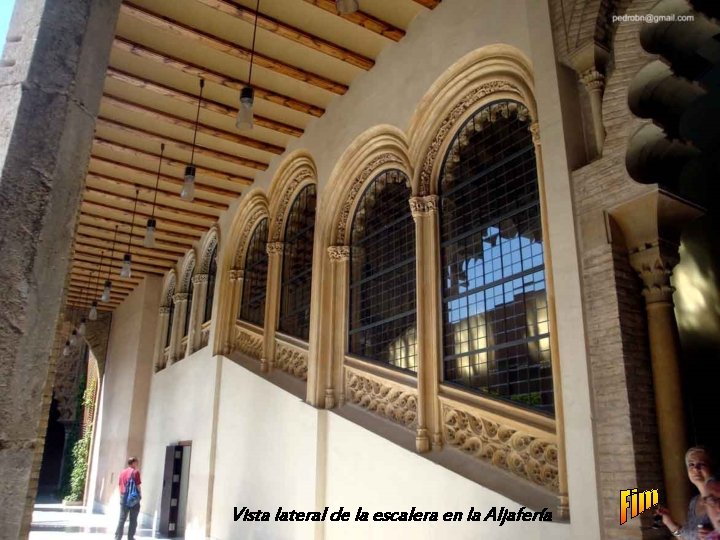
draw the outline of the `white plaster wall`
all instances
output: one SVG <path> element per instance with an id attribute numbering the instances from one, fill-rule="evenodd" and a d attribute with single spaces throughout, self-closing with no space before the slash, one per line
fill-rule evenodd
<path id="1" fill-rule="evenodd" d="M 295 397 L 223 357 L 216 460 L 212 520 L 212 538 L 246 540 L 300 540 L 314 538 L 315 528 L 313 523 L 233 522 L 233 507 L 269 510 L 273 518 L 279 506 L 289 509 L 313 511 L 316 506 L 316 455 L 317 411 Z"/>
<path id="2" fill-rule="evenodd" d="M 209 348 L 204 348 L 152 376 L 150 401 L 147 413 L 147 426 L 145 436 L 145 445 L 141 464 L 143 496 L 142 509 L 146 522 L 151 522 L 159 514 L 166 446 L 182 441 L 192 441 L 191 447 L 185 538 L 206 538 L 207 504 L 210 479 L 210 457 L 212 437 L 214 396 L 218 361 L 212 358 Z"/>

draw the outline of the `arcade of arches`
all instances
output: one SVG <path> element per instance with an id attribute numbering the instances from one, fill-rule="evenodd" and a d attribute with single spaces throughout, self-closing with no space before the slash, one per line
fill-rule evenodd
<path id="1" fill-rule="evenodd" d="M 487 529 L 489 538 L 664 538 L 647 513 L 620 526 L 617 519 L 619 490 L 659 488 L 677 520 L 684 518 L 691 492 L 682 456 L 692 443 L 720 449 L 710 403 L 720 350 L 718 208 L 714 179 L 720 170 L 720 131 L 703 123 L 717 113 L 720 60 L 720 14 L 712 2 L 685 0 L 554 1 L 360 0 L 361 11 L 340 17 L 330 1 L 266 0 L 255 13 L 254 2 L 222 0 L 77 1 L 77 11 L 63 11 L 44 0 L 18 0 L 0 70 L 2 167 L 0 218 L 2 224 L 0 406 L 0 522 L 9 524 L 0 539 L 25 536 L 36 491 L 51 400 L 61 412 L 77 388 L 88 356 L 100 391 L 82 421 L 93 429 L 84 503 L 106 513 L 118 503 L 116 477 L 128 455 L 139 456 L 143 475 L 142 522 L 188 538 L 447 538 L 448 529 L 419 524 L 234 522 L 232 507 L 269 510 L 335 507 L 449 512 L 503 506 L 550 510 L 554 520 Z M 234 127 L 237 94 L 256 56 L 255 125 L 250 133 Z M 192 459 L 167 479 L 166 451 L 191 446 Z M 180 198 L 185 163 L 197 168 L 195 199 Z M 477 525 L 453 522 L 452 536 L 476 538 Z M 156 244 L 142 242 L 147 218 L 157 222 Z M 123 256 L 132 258 L 132 276 L 120 272 Z M 100 315 L 86 322 L 93 299 Z M 183 492 L 163 490 L 164 479 Z"/>

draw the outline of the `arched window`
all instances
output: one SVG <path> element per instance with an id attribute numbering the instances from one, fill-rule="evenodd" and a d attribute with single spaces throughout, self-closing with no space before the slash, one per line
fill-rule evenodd
<path id="1" fill-rule="evenodd" d="M 187 297 L 186 308 L 186 313 L 184 327 L 182 336 L 183 338 L 187 336 L 189 331 L 191 315 L 192 311 L 191 307 L 193 298 L 194 286 L 192 279 L 194 268 L 194 262 L 192 267 L 187 270 L 188 274 L 189 274 L 188 279 Z"/>
<path id="2" fill-rule="evenodd" d="M 415 244 L 414 223 L 409 206 L 410 190 L 408 177 L 399 170 L 389 170 L 378 175 L 366 188 L 355 212 L 351 230 L 349 300 L 350 311 L 349 330 L 349 353 L 411 371 L 416 371 L 416 293 Z"/>
<path id="3" fill-rule="evenodd" d="M 266 249 L 268 231 L 268 218 L 263 218 L 255 228 L 248 245 L 245 260 L 243 288 L 241 306 L 239 315 L 241 319 L 260 326 L 264 325 L 265 298 L 266 296 L 268 257 Z"/>
<path id="4" fill-rule="evenodd" d="M 165 347 L 166 348 L 170 346 L 173 323 L 174 313 L 174 302 L 173 297 L 175 293 L 175 287 L 174 283 L 168 288 L 167 299 L 168 299 L 167 306 L 169 310 L 168 317 L 168 322 L 166 334 Z"/>
<path id="5" fill-rule="evenodd" d="M 210 256 L 210 261 L 208 269 L 207 288 L 206 300 L 204 308 L 203 323 L 211 320 L 214 297 L 214 292 L 217 270 L 217 244 L 216 244 Z"/>
<path id="6" fill-rule="evenodd" d="M 529 126 L 528 110 L 515 101 L 499 101 L 483 107 L 465 123 L 454 137 L 445 158 L 440 179 L 441 212 L 440 217 L 443 330 L 443 373 L 445 382 L 457 384 L 490 396 L 509 400 L 549 413 L 554 413 L 547 302 L 539 196 L 535 153 Z"/>
<path id="7" fill-rule="evenodd" d="M 309 330 L 313 246 L 316 200 L 316 187 L 311 184 L 302 189 L 291 206 L 285 229 L 281 295 L 278 330 L 299 339 L 308 340 Z"/>

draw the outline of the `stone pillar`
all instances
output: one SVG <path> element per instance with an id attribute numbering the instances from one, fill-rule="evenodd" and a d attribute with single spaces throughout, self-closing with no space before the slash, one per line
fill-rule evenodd
<path id="1" fill-rule="evenodd" d="M 171 365 L 177 361 L 179 356 L 183 330 L 187 313 L 187 305 L 188 293 L 175 293 L 172 298 L 174 305 L 174 314 L 171 332 L 170 347 L 168 365 Z"/>
<path id="2" fill-rule="evenodd" d="M 268 264 L 264 322 L 264 334 L 263 357 L 261 361 L 261 366 L 264 371 L 270 371 L 274 365 L 275 342 L 275 333 L 278 319 L 280 292 L 282 274 L 283 254 L 284 244 L 281 242 L 267 242 L 266 247 L 268 255 Z"/>
<path id="3" fill-rule="evenodd" d="M 0 267 L 0 392 L 0 518 L 2 538 L 27 537 L 34 502 L 39 462 L 35 463 L 36 448 L 41 456 L 44 436 L 39 430 L 49 406 L 44 397 L 48 377 L 53 338 L 63 301 L 66 276 L 70 268 L 71 248 L 81 196 L 120 0 L 75 0 L 71 3 L 42 0 L 24 0 L 16 3 L 0 65 L 0 235 L 3 257 Z"/>
<path id="4" fill-rule="evenodd" d="M 682 386 L 679 339 L 672 296 L 674 290 L 670 282 L 672 269 L 679 260 L 678 252 L 680 236 L 683 226 L 702 214 L 699 208 L 657 188 L 648 193 L 612 209 L 609 213 L 621 230 L 628 248 L 630 264 L 639 275 L 643 284 L 642 292 L 646 305 L 653 384 L 666 496 L 669 508 L 675 520 L 681 522 L 685 521 L 690 492 L 684 457 L 688 442 Z"/>
<path id="5" fill-rule="evenodd" d="M 244 278 L 244 270 L 240 269 L 231 269 L 229 277 L 230 281 L 230 309 L 229 311 L 226 332 L 223 345 L 225 354 L 229 354 L 234 349 L 235 333 L 235 327 L 238 316 Z"/>
<path id="6" fill-rule="evenodd" d="M 438 324 L 440 317 L 440 298 L 438 292 L 439 247 L 438 226 L 437 219 L 438 195 L 410 198 L 410 208 L 415 222 L 416 240 L 416 290 L 418 366 L 417 372 L 418 409 L 416 443 L 417 452 L 428 452 L 431 446 L 437 450 L 443 445 L 440 426 L 440 413 L 438 397 L 439 374 L 438 359 L 442 357 L 437 337 L 442 334 Z"/>
<path id="7" fill-rule="evenodd" d="M 602 154 L 605 136 L 602 114 L 602 100 L 605 84 L 605 76 L 594 68 L 590 68 L 581 74 L 580 79 L 588 92 L 593 122 L 593 131 L 596 150 L 598 156 Z"/>
<path id="8" fill-rule="evenodd" d="M 192 277 L 193 289 L 193 294 L 192 303 L 190 307 L 190 322 L 188 330 L 188 337 L 186 349 L 186 357 L 191 355 L 197 348 L 200 334 L 201 316 L 204 309 L 207 296 L 208 274 L 199 274 Z"/>
<path id="9" fill-rule="evenodd" d="M 168 323 L 170 308 L 166 306 L 159 307 L 158 328 L 155 347 L 154 358 L 155 372 L 156 372 L 166 367 L 163 358 L 164 351 L 167 340 L 168 328 Z"/>
<path id="10" fill-rule="evenodd" d="M 348 276 L 350 253 L 350 246 L 329 246 L 328 251 L 332 269 L 331 277 L 332 283 L 332 308 L 331 312 L 332 336 L 333 343 L 327 373 L 325 396 L 325 408 L 329 409 L 344 403 L 344 395 L 343 366 L 346 347 L 347 322 Z"/>

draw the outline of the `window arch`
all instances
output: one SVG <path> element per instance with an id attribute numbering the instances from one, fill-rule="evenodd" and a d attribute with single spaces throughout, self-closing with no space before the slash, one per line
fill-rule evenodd
<path id="1" fill-rule="evenodd" d="M 298 193 L 290 209 L 285 227 L 281 293 L 278 330 L 299 339 L 308 340 L 309 332 L 313 248 L 316 202 L 316 188 L 314 184 L 309 184 Z"/>
<path id="2" fill-rule="evenodd" d="M 207 287 L 206 298 L 202 322 L 204 323 L 210 321 L 212 317 L 212 311 L 214 299 L 214 292 L 217 273 L 217 252 L 218 246 L 216 242 L 210 255 L 208 268 Z"/>
<path id="3" fill-rule="evenodd" d="M 465 122 L 453 138 L 444 160 L 439 184 L 441 205 L 440 222 L 443 329 L 443 373 L 445 382 L 457 384 L 490 396 L 505 399 L 549 413 L 554 413 L 553 390 L 543 244 L 535 153 L 527 109 L 517 101 L 503 100 L 484 106 Z"/>
<path id="4" fill-rule="evenodd" d="M 348 329 L 349 352 L 354 355 L 416 372 L 416 293 L 415 244 L 414 223 L 408 203 L 411 194 L 408 177 L 401 171 L 393 169 L 381 173 L 367 186 L 354 214 L 351 228 L 349 297 L 350 315 Z"/>
<path id="5" fill-rule="evenodd" d="M 242 298 L 239 317 L 246 321 L 260 326 L 264 324 L 265 303 L 267 282 L 268 257 L 266 249 L 268 233 L 268 219 L 265 217 L 257 224 L 248 244 L 245 260 Z"/>

